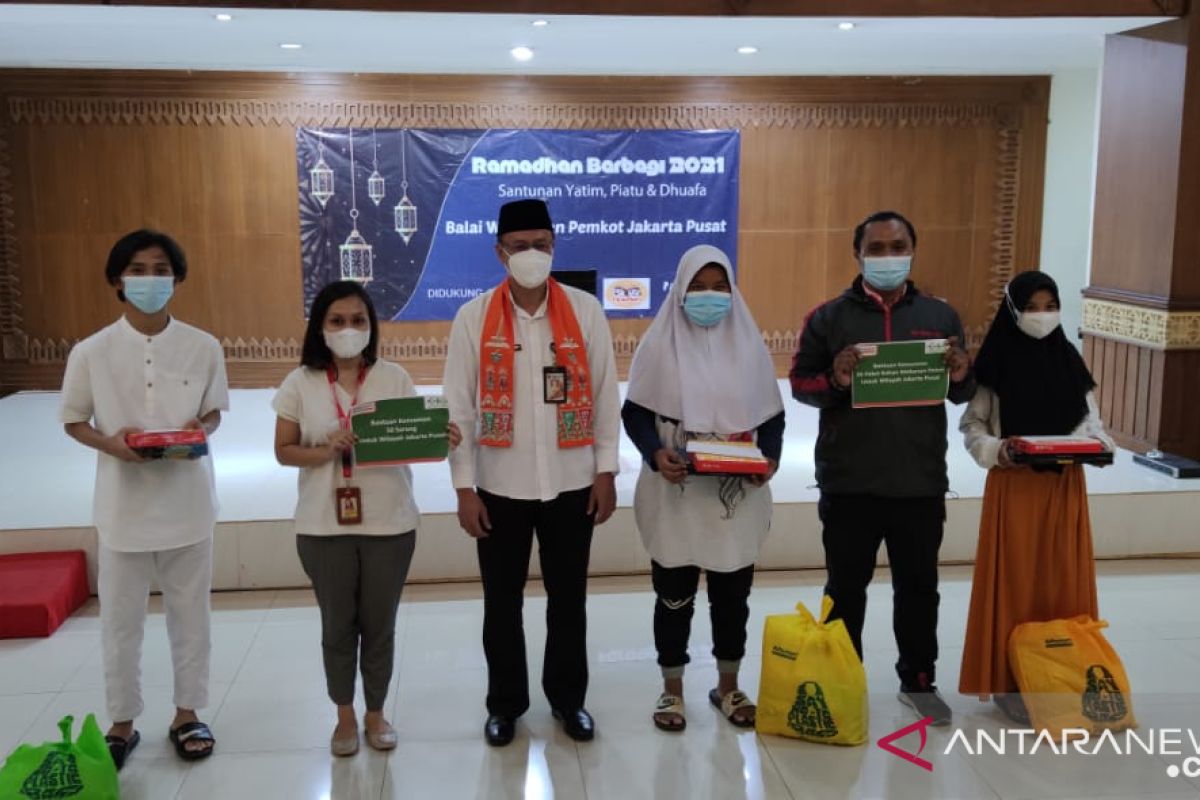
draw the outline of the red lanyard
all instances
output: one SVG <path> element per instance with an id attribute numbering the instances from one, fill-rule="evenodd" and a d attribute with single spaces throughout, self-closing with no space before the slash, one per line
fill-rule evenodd
<path id="1" fill-rule="evenodd" d="M 327 371 L 327 375 L 335 408 L 337 413 L 340 430 L 350 430 L 350 418 L 347 411 L 343 409 L 336 391 L 337 377 L 337 370 L 331 366 Z M 364 363 L 359 369 L 355 391 L 351 401 L 351 411 L 358 401 L 358 397 L 367 375 L 368 368 Z M 352 450 L 348 449 L 342 452 L 342 470 L 344 478 L 348 480 L 352 477 L 353 461 Z"/>

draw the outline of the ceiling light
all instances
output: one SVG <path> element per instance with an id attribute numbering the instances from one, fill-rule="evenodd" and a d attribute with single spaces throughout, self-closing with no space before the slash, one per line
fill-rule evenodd
<path id="1" fill-rule="evenodd" d="M 219 13 L 214 15 L 214 18 L 218 21 L 223 22 L 227 22 L 233 19 L 232 15 L 225 13 Z"/>
<path id="2" fill-rule="evenodd" d="M 758 52 L 758 48 L 754 46 L 742 46 L 737 48 L 737 52 L 740 54 L 747 55 L 754 54 Z"/>
<path id="3" fill-rule="evenodd" d="M 513 58 L 519 61 L 528 61 L 532 59 L 534 55 L 534 51 L 530 48 L 526 46 L 518 46 L 511 49 L 510 52 Z"/>
<path id="4" fill-rule="evenodd" d="M 837 27 L 841 30 L 846 31 L 855 29 L 856 25 L 852 22 L 840 22 Z"/>
<path id="5" fill-rule="evenodd" d="M 533 27 L 545 27 L 549 25 L 549 21 L 544 19 L 538 19 L 531 23 Z"/>
<path id="6" fill-rule="evenodd" d="M 289 50 L 297 50 L 302 48 L 302 44 L 296 43 L 282 43 L 278 46 L 282 49 Z"/>

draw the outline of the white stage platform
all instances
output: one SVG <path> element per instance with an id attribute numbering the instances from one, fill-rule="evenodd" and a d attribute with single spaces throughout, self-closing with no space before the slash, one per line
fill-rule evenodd
<path id="1" fill-rule="evenodd" d="M 274 417 L 269 405 L 274 390 L 233 390 L 230 409 L 212 443 L 220 504 L 214 586 L 220 589 L 301 586 L 307 583 L 295 554 L 290 525 L 296 496 L 296 470 L 278 466 L 272 452 Z M 95 554 L 95 532 L 90 526 L 95 456 L 65 436 L 57 419 L 58 393 L 26 391 L 0 400 L 0 552 L 81 548 Z M 1136 465 L 1124 450 L 1110 469 L 1087 468 L 1097 557 L 1115 557 L 1200 553 L 1200 481 L 1178 481 Z M 772 534 L 759 566 L 765 569 L 791 569 L 823 566 L 813 460 L 818 411 L 788 399 L 783 463 L 772 484 L 776 509 Z M 414 467 L 417 502 L 424 515 L 411 577 L 416 580 L 472 579 L 478 575 L 472 543 L 456 524 L 454 495 L 445 463 Z M 960 408 L 948 405 L 950 420 L 949 466 L 951 491 L 943 558 L 950 563 L 972 560 L 985 474 L 967 455 L 956 429 Z M 596 533 L 592 564 L 596 574 L 648 572 L 649 564 L 636 531 L 630 506 L 641 458 L 629 440 L 622 437 L 617 514 Z M 435 394 L 441 387 L 426 385 L 420 391 Z"/>

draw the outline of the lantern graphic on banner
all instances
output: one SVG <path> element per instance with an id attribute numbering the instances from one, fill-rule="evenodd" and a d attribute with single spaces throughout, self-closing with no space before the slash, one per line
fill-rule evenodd
<path id="1" fill-rule="evenodd" d="M 407 188 L 406 149 L 405 145 L 407 130 L 401 130 L 402 181 L 401 186 L 402 197 L 394 208 L 394 223 L 395 231 L 399 234 L 406 246 L 418 229 L 417 217 L 418 209 L 407 196 Z"/>
<path id="2" fill-rule="evenodd" d="M 375 129 L 372 129 L 373 157 L 373 171 L 368 180 L 368 195 L 375 205 L 378 206 L 386 194 L 386 185 L 385 178 L 378 172 L 378 150 Z"/>
<path id="3" fill-rule="evenodd" d="M 334 193 L 334 173 L 323 158 L 324 152 L 323 141 L 318 141 L 318 162 L 310 169 L 310 195 L 324 208 Z"/>
<path id="4" fill-rule="evenodd" d="M 340 272 L 342 280 L 350 280 L 366 283 L 373 279 L 373 247 L 366 241 L 357 228 L 357 219 L 359 215 L 356 204 L 355 167 L 353 129 L 349 129 L 350 179 L 352 194 L 352 202 L 349 216 L 352 223 L 352 230 L 343 244 L 339 246 L 340 264 Z"/>

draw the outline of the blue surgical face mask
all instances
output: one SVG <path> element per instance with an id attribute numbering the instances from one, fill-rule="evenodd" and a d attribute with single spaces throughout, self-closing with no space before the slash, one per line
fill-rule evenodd
<path id="1" fill-rule="evenodd" d="M 712 291 L 693 291 L 686 294 L 684 300 L 683 309 L 688 318 L 695 324 L 702 327 L 712 327 L 719 323 L 730 311 L 732 304 L 732 294 L 728 292 Z"/>
<path id="2" fill-rule="evenodd" d="M 164 308 L 172 296 L 175 282 L 174 276 L 128 276 L 123 278 L 124 287 L 123 289 L 126 299 L 138 309 L 147 314 L 155 314 Z"/>
<path id="3" fill-rule="evenodd" d="M 867 283 L 880 291 L 889 291 L 899 288 L 907 279 L 910 272 L 912 258 L 911 254 L 902 256 L 862 257 L 862 274 Z"/>

